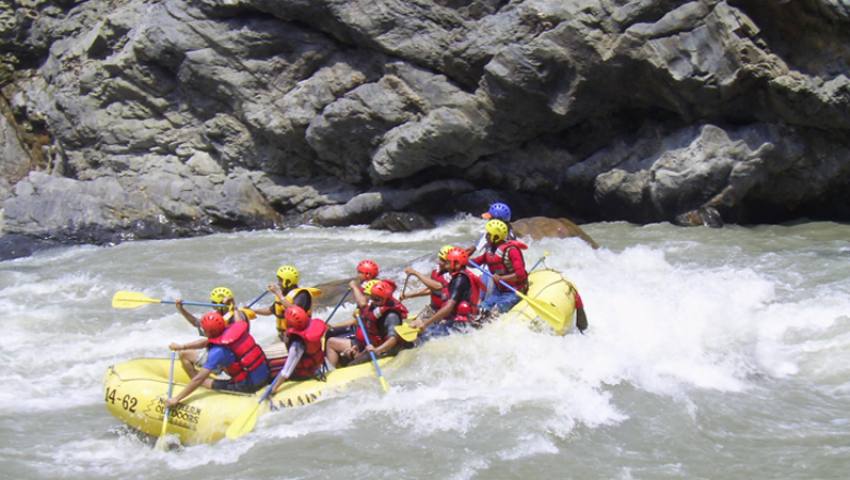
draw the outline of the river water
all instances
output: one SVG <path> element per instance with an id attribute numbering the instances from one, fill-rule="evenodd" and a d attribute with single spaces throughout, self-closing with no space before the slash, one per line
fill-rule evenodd
<path id="1" fill-rule="evenodd" d="M 252 434 L 237 440 L 160 452 L 121 426 L 105 409 L 101 382 L 108 365 L 135 357 L 166 356 L 169 341 L 190 341 L 196 334 L 170 305 L 150 305 L 134 310 L 111 310 L 110 299 L 117 290 L 139 291 L 153 297 L 204 301 L 211 287 L 229 285 L 243 304 L 261 292 L 281 262 L 299 266 L 304 286 L 349 277 L 358 261 L 367 257 L 397 268 L 448 243 L 472 244 L 484 223 L 468 217 L 449 220 L 433 231 L 393 235 L 357 227 L 328 229 L 309 228 L 217 235 L 192 239 L 136 242 L 110 247 L 67 247 L 0 264 L 0 310 L 5 318 L 0 346 L 0 470 L 2 478 L 323 479 L 443 478 L 452 479 L 576 478 L 845 479 L 850 473 L 850 226 L 832 223 L 714 229 L 616 223 L 584 225 L 586 231 L 603 247 L 595 251 L 578 239 L 534 241 L 526 254 L 529 264 L 548 251 L 546 265 L 564 272 L 581 290 L 591 327 L 587 335 L 548 336 L 516 325 L 494 324 L 472 334 L 433 341 L 383 372 L 393 388 L 384 396 L 373 377 L 353 383 L 348 389 L 309 407 L 279 411 L 264 416 Z M 273 322 L 260 320 L 252 330 L 262 342 L 274 337 Z"/>

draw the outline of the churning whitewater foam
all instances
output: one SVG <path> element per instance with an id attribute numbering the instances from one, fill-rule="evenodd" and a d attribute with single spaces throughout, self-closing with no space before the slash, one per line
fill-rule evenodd
<path id="1" fill-rule="evenodd" d="M 481 221 L 465 217 L 445 222 L 440 229 L 411 234 L 389 234 L 361 228 L 316 229 L 312 228 L 220 235 L 195 239 L 129 243 L 110 248 L 72 247 L 0 264 L 0 308 L 6 315 L 0 358 L 8 367 L 0 373 L 0 414 L 7 420 L 21 414 L 71 415 L 68 428 L 77 430 L 74 439 L 57 444 L 48 430 L 33 423 L 19 427 L 33 430 L 33 448 L 53 451 L 31 460 L 45 476 L 139 476 L 153 465 L 179 470 L 195 470 L 209 464 L 232 465 L 261 454 L 266 445 L 286 444 L 292 448 L 318 438 L 357 451 L 343 439 L 387 438 L 387 430 L 406 432 L 398 448 L 427 444 L 433 455 L 448 454 L 466 444 L 472 453 L 452 469 L 453 478 L 472 478 L 496 464 L 560 453 L 577 431 L 619 426 L 634 414 L 617 396 L 624 389 L 631 389 L 684 405 L 693 416 L 700 413 L 699 392 L 742 392 L 765 387 L 765 382 L 805 376 L 827 394 L 850 394 L 850 273 L 847 247 L 828 243 L 807 248 L 786 234 L 777 240 L 785 250 L 745 244 L 735 238 L 756 233 L 733 229 L 716 234 L 731 236 L 726 242 L 704 242 L 694 233 L 661 227 L 595 226 L 602 236 L 631 239 L 619 246 L 594 250 L 578 239 L 533 241 L 525 256 L 529 265 L 548 252 L 544 265 L 562 272 L 576 284 L 584 300 L 591 327 L 587 335 L 549 336 L 515 324 L 495 323 L 468 335 L 438 339 L 405 354 L 383 372 L 393 387 L 383 396 L 374 378 L 365 378 L 309 408 L 283 410 L 266 415 L 255 433 L 224 448 L 198 445 L 165 455 L 146 448 L 133 436 L 108 433 L 116 424 L 102 408 L 102 376 L 109 365 L 134 357 L 166 357 L 169 341 L 190 341 L 196 333 L 170 305 L 150 305 L 131 310 L 111 310 L 109 300 L 116 290 L 139 291 L 156 298 L 204 300 L 211 287 L 227 283 L 243 303 L 260 293 L 281 262 L 299 266 L 305 286 L 350 276 L 360 258 L 374 258 L 389 271 L 451 243 L 471 246 L 481 228 Z M 252 329 L 263 342 L 274 338 L 273 322 L 260 319 Z M 348 317 L 353 307 L 349 302 L 336 314 L 335 321 Z M 414 266 L 421 271 L 429 271 L 432 260 L 419 260 Z M 316 313 L 327 316 L 330 307 Z"/>

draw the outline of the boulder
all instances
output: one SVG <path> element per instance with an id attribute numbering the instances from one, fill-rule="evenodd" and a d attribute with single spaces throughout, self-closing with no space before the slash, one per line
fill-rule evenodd
<path id="1" fill-rule="evenodd" d="M 383 230 L 387 230 L 393 232 L 408 232 L 417 230 L 434 228 L 435 224 L 425 216 L 416 213 L 406 212 L 386 212 L 373 221 L 370 225 L 370 229 Z"/>
<path id="2" fill-rule="evenodd" d="M 521 218 L 510 222 L 514 232 L 518 237 L 526 237 L 538 240 L 544 238 L 561 238 L 578 237 L 585 241 L 594 249 L 599 248 L 598 244 L 576 224 L 565 218 L 550 218 L 537 216 L 535 217 Z"/>

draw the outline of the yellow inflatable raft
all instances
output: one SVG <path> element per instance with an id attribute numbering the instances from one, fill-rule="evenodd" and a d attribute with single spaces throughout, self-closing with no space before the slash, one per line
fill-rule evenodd
<path id="1" fill-rule="evenodd" d="M 533 271 L 529 276 L 529 287 L 526 296 L 532 301 L 522 300 L 500 318 L 504 320 L 520 320 L 530 322 L 532 327 L 551 331 L 555 334 L 560 336 L 565 334 L 572 329 L 574 322 L 576 289 L 572 283 L 555 270 L 546 269 Z M 554 318 L 541 318 L 536 311 L 535 306 L 542 304 L 549 312 L 555 312 Z"/>
<path id="2" fill-rule="evenodd" d="M 104 399 L 108 410 L 118 419 L 137 430 L 152 436 L 158 436 L 162 427 L 164 403 L 168 385 L 170 360 L 142 358 L 128 361 L 109 367 L 104 378 Z M 200 387 L 170 412 L 168 434 L 178 436 L 184 445 L 215 442 L 223 438 L 229 425 L 240 415 L 254 407 L 265 389 L 253 394 L 213 391 Z M 559 322 L 540 320 L 528 301 L 522 301 L 501 318 L 511 320 L 530 321 L 533 326 L 551 329 L 555 334 L 562 335 L 572 327 L 575 301 L 573 285 L 554 270 L 538 270 L 530 275 L 528 297 L 535 302 L 545 302 L 559 313 Z M 321 396 L 357 379 L 376 376 L 370 362 L 335 370 L 327 375 L 326 380 L 289 381 L 271 400 L 274 408 L 287 408 L 307 405 L 319 400 Z M 174 373 L 175 395 L 191 380 L 177 362 Z M 397 361 L 394 357 L 379 360 L 382 369 L 389 363 Z M 268 402 L 264 402 L 263 411 L 269 410 Z"/>
<path id="3" fill-rule="evenodd" d="M 117 418 L 128 425 L 149 435 L 158 436 L 162 426 L 164 407 L 163 400 L 167 392 L 170 360 L 164 359 L 141 358 L 131 360 L 112 366 L 107 370 L 104 380 L 104 398 L 108 410 Z M 177 434 L 183 444 L 213 443 L 223 438 L 228 427 L 240 414 L 255 407 L 265 388 L 255 394 L 215 391 L 200 387 L 176 407 L 171 409 L 169 417 L 168 434 Z M 369 362 L 364 364 L 338 369 L 329 373 L 325 381 L 313 380 L 286 382 L 283 387 L 271 400 L 274 408 L 287 408 L 307 405 L 318 400 L 323 393 L 333 390 L 358 378 L 374 377 L 374 366 Z M 191 380 L 177 362 L 174 373 L 174 394 L 178 393 Z M 394 358 L 385 358 L 380 360 L 382 368 Z"/>

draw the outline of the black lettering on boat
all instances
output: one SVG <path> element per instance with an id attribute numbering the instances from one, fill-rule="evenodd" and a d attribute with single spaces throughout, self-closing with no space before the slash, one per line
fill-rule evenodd
<path id="1" fill-rule="evenodd" d="M 108 402 L 114 405 L 115 404 L 116 390 L 117 389 L 111 389 L 107 386 L 106 389 L 105 402 Z"/>

